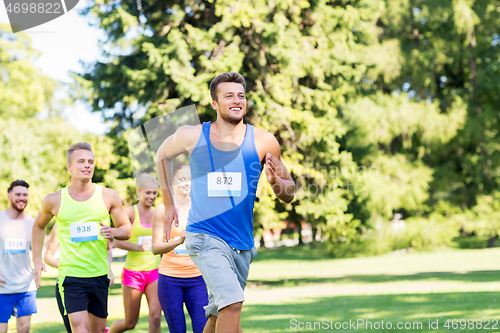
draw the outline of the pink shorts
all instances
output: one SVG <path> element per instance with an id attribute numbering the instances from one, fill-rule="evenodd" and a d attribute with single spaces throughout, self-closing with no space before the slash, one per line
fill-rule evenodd
<path id="1" fill-rule="evenodd" d="M 139 290 L 143 292 L 148 284 L 150 284 L 158 280 L 159 274 L 157 269 L 149 271 L 133 271 L 123 268 L 121 279 L 123 284 L 131 288 Z"/>

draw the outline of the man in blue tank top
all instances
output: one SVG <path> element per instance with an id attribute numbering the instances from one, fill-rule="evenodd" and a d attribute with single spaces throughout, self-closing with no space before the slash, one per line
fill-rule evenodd
<path id="1" fill-rule="evenodd" d="M 211 82 L 210 89 L 212 100 L 212 106 L 217 112 L 217 121 L 195 126 L 184 126 L 166 140 L 159 149 L 157 156 L 158 171 L 165 208 L 165 239 L 169 238 L 171 223 L 178 223 L 178 217 L 169 187 L 172 183 L 172 169 L 171 160 L 180 154 L 189 153 L 192 178 L 191 198 L 192 206 L 189 213 L 185 243 L 187 252 L 201 272 L 209 289 L 209 303 L 205 308 L 205 315 L 209 318 L 203 332 L 241 332 L 240 317 L 244 298 L 243 291 L 245 287 L 250 264 L 257 252 L 254 245 L 253 230 L 253 211 L 258 181 L 264 165 L 266 177 L 277 197 L 286 202 L 291 202 L 294 197 L 295 185 L 281 159 L 280 147 L 275 137 L 268 132 L 243 123 L 243 118 L 247 111 L 246 86 L 243 76 L 237 73 L 225 73 L 218 76 Z"/>

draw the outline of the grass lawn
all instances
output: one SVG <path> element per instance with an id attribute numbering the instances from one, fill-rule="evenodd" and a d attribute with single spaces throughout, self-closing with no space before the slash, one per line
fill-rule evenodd
<path id="1" fill-rule="evenodd" d="M 242 318 L 243 332 L 322 332 L 328 326 L 332 331 L 345 332 L 400 332 L 500 332 L 500 308 L 500 248 L 473 250 L 446 249 L 439 252 L 396 254 L 392 253 L 377 257 L 342 259 L 325 258 L 318 250 L 305 246 L 260 251 L 251 268 Z M 50 270 L 44 276 L 38 295 L 38 313 L 32 317 L 32 332 L 64 332 L 54 296 L 56 270 Z M 123 313 L 119 279 L 123 262 L 114 262 L 113 267 L 117 282 L 111 290 L 109 302 L 109 322 L 122 317 Z M 140 321 L 134 332 L 147 332 L 147 306 L 143 304 Z M 488 325 L 488 329 L 479 329 L 479 322 L 462 324 L 465 328 L 452 329 L 452 319 L 479 320 L 483 326 Z M 342 323 L 356 323 L 358 319 L 360 324 L 357 330 L 351 328 L 341 329 Z M 15 332 L 15 322 L 11 319 L 8 332 Z M 407 326 L 415 329 L 397 329 L 398 321 Z M 162 320 L 162 332 L 168 332 L 166 322 Z M 437 320 L 438 330 L 428 328 L 430 322 L 435 327 Z M 443 327 L 449 318 L 450 329 Z M 388 322 L 392 325 L 392 329 L 387 329 Z"/>

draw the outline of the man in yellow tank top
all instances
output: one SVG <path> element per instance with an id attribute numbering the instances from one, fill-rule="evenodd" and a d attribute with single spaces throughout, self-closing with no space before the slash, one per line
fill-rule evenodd
<path id="1" fill-rule="evenodd" d="M 61 252 L 59 271 L 59 288 L 65 312 L 69 318 L 73 333 L 104 332 L 106 327 L 108 290 L 109 282 L 108 276 L 109 270 L 107 260 L 107 239 L 128 240 L 131 236 L 131 225 L 123 209 L 121 200 L 116 191 L 92 183 L 95 157 L 89 144 L 82 141 L 70 146 L 67 151 L 67 168 L 71 175 L 71 185 L 45 197 L 40 210 L 33 225 L 32 242 L 34 269 L 34 277 L 37 288 L 40 286 L 41 272 L 46 270 L 42 260 L 42 250 L 45 233 L 44 229 L 52 218 L 56 216 L 57 230 Z M 111 228 L 110 215 L 116 228 Z"/>

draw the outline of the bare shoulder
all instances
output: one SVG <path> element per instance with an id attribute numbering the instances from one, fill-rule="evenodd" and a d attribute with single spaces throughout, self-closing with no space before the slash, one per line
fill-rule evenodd
<path id="1" fill-rule="evenodd" d="M 189 126 L 190 125 L 183 126 L 178 129 L 175 134 L 175 139 L 177 140 L 181 140 L 184 144 L 184 148 L 185 146 L 186 150 L 191 150 L 195 147 L 198 140 L 201 134 L 202 130 L 202 125 L 200 124 L 201 125 Z"/>
<path id="2" fill-rule="evenodd" d="M 110 205 L 118 204 L 122 205 L 122 202 L 120 197 L 116 191 L 112 189 L 102 186 L 102 190 L 103 200 L 104 200 L 106 204 L 112 204 Z"/>
<path id="3" fill-rule="evenodd" d="M 124 208 L 124 210 L 128 218 L 129 218 L 130 222 L 133 222 L 135 219 L 135 211 L 134 206 L 128 206 Z"/>
<path id="4" fill-rule="evenodd" d="M 154 216 L 160 215 L 159 216 L 163 215 L 165 211 L 165 207 L 163 203 L 155 207 Z"/>
<path id="5" fill-rule="evenodd" d="M 273 134 L 266 130 L 255 127 L 254 133 L 255 137 L 256 147 L 261 161 L 267 153 L 271 153 L 274 156 L 280 156 L 280 146 L 276 138 Z"/>
<path id="6" fill-rule="evenodd" d="M 61 199 L 61 192 L 59 189 L 59 191 L 49 194 L 43 199 L 42 203 L 43 209 L 44 207 L 46 211 L 52 210 L 60 205 Z"/>
<path id="7" fill-rule="evenodd" d="M 187 125 L 180 127 L 176 132 L 176 136 L 177 134 L 182 135 L 188 135 L 197 133 L 201 133 L 202 129 L 202 124 L 191 126 L 193 125 Z"/>

